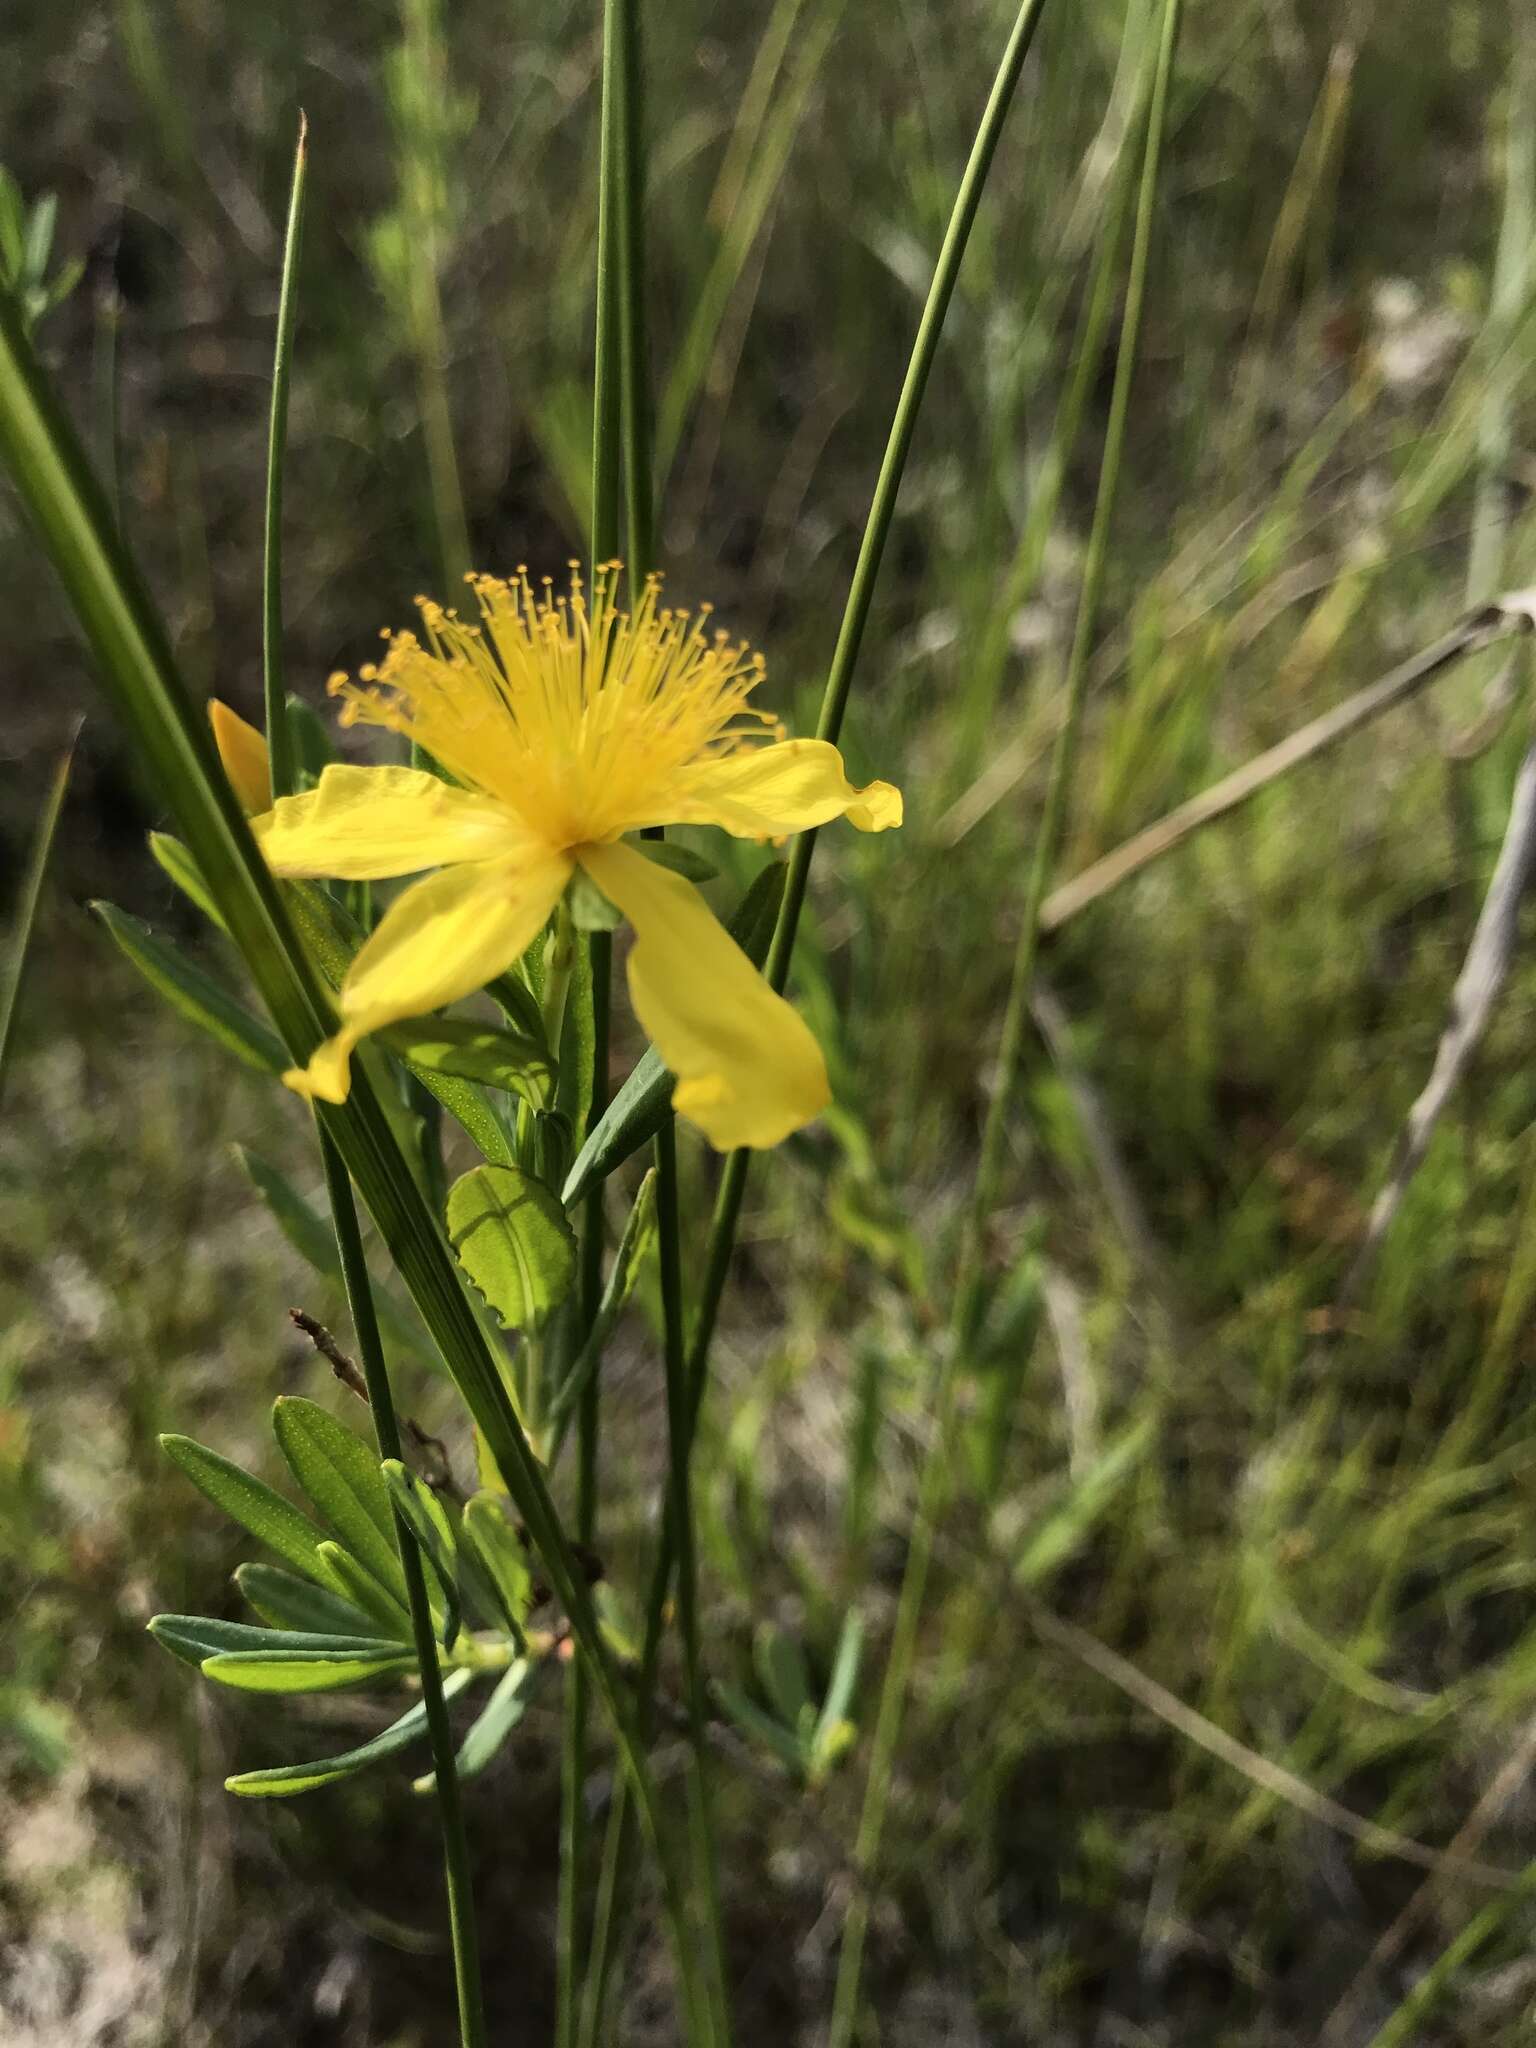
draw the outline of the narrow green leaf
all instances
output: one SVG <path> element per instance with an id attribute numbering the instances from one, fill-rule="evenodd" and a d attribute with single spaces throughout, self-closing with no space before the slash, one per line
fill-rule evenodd
<path id="1" fill-rule="evenodd" d="M 437 1495 L 399 1460 L 387 1459 L 380 1468 L 392 1500 L 431 1567 L 439 1585 L 441 1598 L 433 1603 L 440 1616 L 441 1639 L 445 1648 L 452 1644 L 459 1631 L 461 1612 L 456 1538 L 451 1523 Z"/>
<path id="2" fill-rule="evenodd" d="M 1149 1422 L 1140 1422 L 1125 1429 L 1069 1487 L 1065 1497 L 1037 1526 L 1015 1562 L 1013 1575 L 1018 1584 L 1036 1588 L 1081 1549 L 1148 1447 L 1154 1433 Z"/>
<path id="3" fill-rule="evenodd" d="M 430 1075 L 456 1077 L 518 1094 L 538 1108 L 545 1104 L 552 1075 L 548 1056 L 542 1040 L 469 1020 L 441 1017 L 429 1017 L 389 1027 L 375 1035 L 379 1041 L 425 1079 Z"/>
<path id="4" fill-rule="evenodd" d="M 550 1443 L 549 1463 L 553 1466 L 582 1392 L 598 1364 L 656 1238 L 656 1171 L 651 1167 L 643 1179 L 632 1206 L 592 1326 L 580 1353 L 561 1383 L 550 1405 L 548 1428 Z"/>
<path id="5" fill-rule="evenodd" d="M 554 1107 L 566 1120 L 572 1133 L 586 1130 L 592 1096 L 593 1061 L 595 1045 L 590 946 L 578 944 L 571 973 L 558 1052 L 558 1068 Z"/>
<path id="6" fill-rule="evenodd" d="M 233 1576 L 240 1591 L 251 1607 L 274 1627 L 316 1633 L 370 1635 L 370 1616 L 348 1599 L 277 1567 L 250 1561 L 238 1567 Z"/>
<path id="7" fill-rule="evenodd" d="M 205 1677 L 235 1689 L 272 1694 L 316 1693 L 363 1684 L 386 1675 L 402 1675 L 414 1668 L 414 1655 L 407 1650 L 388 1655 L 352 1656 L 328 1653 L 286 1657 L 254 1651 L 209 1655 L 200 1666 Z"/>
<path id="8" fill-rule="evenodd" d="M 484 1770 L 522 1720 L 543 1666 L 540 1661 L 521 1658 L 514 1660 L 500 1678 L 488 1701 L 470 1728 L 456 1758 L 456 1774 L 461 1781 L 474 1776 Z M 435 1788 L 436 1773 L 430 1772 L 415 1781 L 414 1790 L 426 1794 Z"/>
<path id="9" fill-rule="evenodd" d="M 289 1631 L 193 1615 L 160 1615 L 148 1622 L 148 1630 L 162 1646 L 184 1661 L 198 1665 L 215 1655 L 256 1655 L 283 1660 L 389 1658 L 399 1655 L 399 1645 L 368 1633 Z"/>
<path id="10" fill-rule="evenodd" d="M 488 992 L 502 1010 L 514 1034 L 538 1044 L 546 1060 L 549 1052 L 542 1013 L 538 999 L 518 970 L 511 970 L 488 985 Z"/>
<path id="11" fill-rule="evenodd" d="M 285 701 L 300 782 L 317 783 L 325 767 L 336 759 L 330 731 L 326 723 L 308 703 L 290 692 Z"/>
<path id="12" fill-rule="evenodd" d="M 320 1544 L 320 1554 L 346 1597 L 365 1611 L 377 1625 L 394 1638 L 408 1640 L 412 1637 L 408 1608 L 376 1580 L 360 1561 L 340 1543 L 327 1539 Z"/>
<path id="13" fill-rule="evenodd" d="M 163 1450 L 201 1492 L 242 1527 L 303 1574 L 326 1588 L 335 1588 L 335 1578 L 320 1553 L 321 1531 L 296 1507 L 264 1483 L 223 1456 L 182 1435 L 166 1434 L 158 1439 Z"/>
<path id="14" fill-rule="evenodd" d="M 450 1191 L 447 1204 L 447 1234 L 464 1270 L 507 1327 L 522 1328 L 541 1319 L 565 1297 L 575 1276 L 577 1240 L 555 1196 L 547 1186 L 515 1168 L 486 1164 L 461 1177 Z"/>
<path id="15" fill-rule="evenodd" d="M 263 561 L 263 652 L 265 721 L 271 772 L 271 793 L 275 799 L 291 795 L 297 788 L 294 732 L 289 717 L 283 668 L 282 576 L 281 561 L 282 509 L 290 376 L 297 310 L 296 276 L 303 237 L 307 160 L 307 121 L 301 110 L 291 184 L 282 266 L 269 417 Z"/>
<path id="16" fill-rule="evenodd" d="M 405 1583 L 399 1560 L 389 1494 L 372 1449 L 317 1403 L 300 1396 L 281 1396 L 273 1405 L 273 1429 L 279 1446 L 298 1484 L 330 1527 L 379 1584 L 403 1600 Z"/>
<path id="17" fill-rule="evenodd" d="M 153 858 L 171 881 L 191 902 L 221 930 L 225 929 L 223 919 L 191 854 L 184 844 L 172 835 L 164 832 L 151 832 L 148 836 L 148 844 Z"/>
<path id="18" fill-rule="evenodd" d="M 32 845 L 21 891 L 19 911 L 10 937 L 8 954 L 0 980 L 0 1089 L 3 1089 L 22 983 L 46 873 L 62 810 L 75 748 L 72 740 L 56 769 Z"/>
<path id="19" fill-rule="evenodd" d="M 225 1789 L 242 1797 L 289 1797 L 313 1790 L 354 1774 L 408 1747 L 427 1733 L 425 1706 L 418 1702 L 375 1738 L 351 1750 L 316 1762 L 272 1767 L 233 1775 L 225 1780 Z M 454 1698 L 479 1675 L 470 1669 L 450 1673 L 442 1686 L 445 1698 Z"/>
<path id="20" fill-rule="evenodd" d="M 805 1754 L 797 1737 L 757 1706 L 747 1695 L 725 1682 L 717 1682 L 714 1691 L 729 1716 L 749 1739 L 767 1748 L 789 1771 L 798 1776 L 804 1772 L 806 1761 Z"/>
<path id="21" fill-rule="evenodd" d="M 281 1171 L 242 1144 L 233 1147 L 235 1157 L 267 1205 L 292 1248 L 324 1279 L 340 1283 L 340 1269 L 332 1233 L 316 1209 L 304 1198 Z"/>
<path id="22" fill-rule="evenodd" d="M 796 1640 L 770 1624 L 764 1624 L 757 1633 L 754 1648 L 755 1661 L 760 1681 L 779 1718 L 790 1727 L 798 1727 L 804 1710 L 812 1704 L 808 1669 L 801 1646 Z"/>
<path id="23" fill-rule="evenodd" d="M 514 1636 L 520 1640 L 531 1603 L 533 1583 L 526 1552 L 517 1533 L 511 1526 L 497 1496 L 487 1490 L 473 1495 L 464 1508 L 460 1531 L 465 1548 L 473 1552 L 494 1592 L 502 1619 Z"/>
<path id="24" fill-rule="evenodd" d="M 236 1158 L 267 1205 L 284 1236 L 299 1256 L 330 1284 L 340 1289 L 343 1281 L 333 1233 L 323 1217 L 277 1168 L 249 1149 L 237 1144 L 233 1149 Z M 436 1357 L 427 1335 L 400 1303 L 375 1281 L 374 1296 L 379 1319 L 392 1343 L 430 1361 Z"/>
<path id="25" fill-rule="evenodd" d="M 818 1751 L 832 1739 L 833 1729 L 846 1722 L 857 1678 L 863 1649 L 863 1625 L 856 1611 L 849 1608 L 842 1625 L 827 1689 L 813 1741 Z"/>
<path id="26" fill-rule="evenodd" d="M 592 1185 L 606 1178 L 655 1135 L 670 1112 L 674 1080 L 653 1048 L 648 1049 L 616 1093 L 579 1153 L 563 1186 L 561 1200 L 567 1210 L 576 1206 Z M 726 927 L 754 964 L 760 967 L 766 959 L 784 888 L 786 867 L 773 861 L 755 877 Z"/>
<path id="27" fill-rule="evenodd" d="M 241 1005 L 236 998 L 141 921 L 98 899 L 89 906 L 124 953 L 149 983 L 180 1012 L 248 1065 L 265 1073 L 280 1073 L 291 1064 L 279 1040 Z"/>

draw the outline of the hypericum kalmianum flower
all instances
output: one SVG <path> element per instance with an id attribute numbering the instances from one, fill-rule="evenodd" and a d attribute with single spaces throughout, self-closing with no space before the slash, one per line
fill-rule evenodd
<path id="1" fill-rule="evenodd" d="M 824 1058 L 804 1022 L 763 980 L 685 878 L 625 843 L 625 836 L 654 825 L 711 824 L 742 838 L 772 840 L 841 817 L 870 832 L 901 823 L 901 795 L 884 781 L 853 789 L 831 743 L 783 739 L 781 726 L 749 701 L 765 672 L 762 659 L 687 613 L 661 606 L 659 579 L 649 578 L 632 615 L 616 608 L 617 564 L 595 575 L 590 611 L 578 571 L 563 595 L 520 570 L 510 581 L 474 576 L 478 624 L 419 599 L 423 635 L 393 633 L 384 662 L 329 685 L 344 701 L 343 723 L 375 724 L 411 738 L 454 779 L 408 767 L 328 766 L 314 791 L 282 799 L 252 826 L 277 874 L 363 880 L 439 870 L 399 896 L 354 960 L 338 995 L 342 1026 L 288 1082 L 300 1093 L 338 1103 L 347 1097 L 351 1051 L 366 1034 L 465 997 L 505 971 L 538 936 L 579 867 L 635 929 L 627 976 L 636 1014 L 676 1079 L 675 1107 L 718 1148 L 771 1146 L 821 1112 L 830 1098 Z"/>

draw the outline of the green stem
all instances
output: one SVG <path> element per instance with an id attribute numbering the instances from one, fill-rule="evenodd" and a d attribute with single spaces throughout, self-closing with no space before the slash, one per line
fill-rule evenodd
<path id="1" fill-rule="evenodd" d="M 487 2043 L 471 1872 L 461 1793 L 429 1598 L 420 1553 L 413 1537 L 397 1513 L 394 1531 L 406 1584 L 440 1818 L 462 2048 L 484 2048 Z M 362 1365 L 380 1459 L 400 1459 L 402 1446 L 350 1181 L 334 1144 L 323 1130 L 319 1133 L 322 1161 L 347 1296 Z"/>
<path id="2" fill-rule="evenodd" d="M 718 2039 L 730 2039 L 724 1993 L 726 1980 L 708 1770 L 707 1708 L 699 1643 L 696 1552 L 691 1495 L 691 1455 L 696 1411 L 686 1360 L 675 1122 L 668 1117 L 656 1137 L 657 1215 L 669 1448 L 668 1524 L 674 1533 L 677 1562 L 677 1621 L 682 1646 L 690 1750 L 689 1820 L 696 1899 L 711 1977 Z"/>
<path id="3" fill-rule="evenodd" d="M 616 209 L 621 157 L 619 77 L 621 72 L 619 11 L 613 0 L 604 9 L 599 159 L 594 358 L 591 574 L 594 589 L 599 569 L 614 558 L 618 545 L 621 468 L 621 386 L 618 312 L 621 282 L 616 249 Z M 587 1680 L 583 1663 L 576 1659 L 568 1674 L 562 1754 L 561 1850 L 557 1918 L 557 2048 L 573 2048 L 594 1973 L 580 1968 L 579 1924 L 582 1875 L 586 1860 Z M 599 1360 L 593 1359 L 580 1395 L 577 1416 L 577 1535 L 589 1544 L 595 1539 L 600 1408 Z M 594 1066 L 589 1130 L 595 1127 L 607 1100 L 612 936 L 599 932 L 589 937 L 594 1033 Z M 603 1186 L 599 1181 L 587 1195 L 582 1212 L 580 1333 L 572 1364 L 593 1331 L 602 1294 Z M 592 1941 L 596 1943 L 605 1917 L 601 1893 L 594 1911 Z M 614 1796 L 621 1811 L 626 1806 L 627 1782 L 619 1778 Z"/>
<path id="4" fill-rule="evenodd" d="M 282 584 L 281 561 L 283 485 L 291 364 L 297 307 L 296 278 L 303 228 L 307 164 L 307 121 L 301 112 L 292 179 L 281 280 L 270 411 L 265 506 L 263 586 L 263 659 L 265 718 L 273 797 L 290 795 L 296 787 L 296 763 L 293 737 L 287 712 L 282 640 Z"/>
<path id="5" fill-rule="evenodd" d="M 998 1056 L 998 1071 L 968 1207 L 947 1341 L 939 1353 L 932 1392 L 933 1427 L 923 1470 L 872 1743 L 866 1791 L 854 1848 L 854 1866 L 865 1882 L 850 1906 L 845 1925 L 829 2035 L 829 2048 L 851 2048 L 858 2020 L 863 1960 L 869 1921 L 867 1881 L 878 1857 L 918 1639 L 936 1526 L 946 1490 L 948 1449 L 959 1365 L 975 1329 L 981 1301 L 986 1226 L 996 1199 L 1033 981 L 1041 907 L 1060 844 L 1085 696 L 1089 654 L 1096 633 L 1142 316 L 1170 86 L 1180 18 L 1180 0 L 1164 0 L 1128 284 L 1097 496 L 1064 691 L 1066 701 L 1028 880 Z"/>
<path id="6" fill-rule="evenodd" d="M 616 97 L 617 183 L 615 224 L 618 238 L 618 301 L 625 495 L 627 508 L 629 589 L 634 599 L 654 563 L 654 498 L 648 334 L 645 299 L 643 81 L 638 0 L 609 0 L 608 14 L 614 16 L 618 65 Z"/>

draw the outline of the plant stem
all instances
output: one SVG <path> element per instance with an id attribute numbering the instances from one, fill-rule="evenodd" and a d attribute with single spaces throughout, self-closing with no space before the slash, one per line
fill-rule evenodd
<path id="1" fill-rule="evenodd" d="M 263 585 L 263 661 L 265 718 L 273 798 L 292 794 L 296 786 L 296 764 L 293 737 L 287 712 L 282 639 L 282 509 L 290 377 L 297 306 L 296 277 L 303 232 L 307 163 L 307 121 L 301 112 L 294 163 L 282 267 L 269 422 L 265 506 Z"/>
<path id="2" fill-rule="evenodd" d="M 697 1562 L 691 1498 L 691 1456 L 696 1408 L 690 1389 L 685 1343 L 675 1123 L 669 1116 L 656 1137 L 657 1211 L 669 1447 L 668 1523 L 674 1532 L 677 1561 L 677 1620 L 684 1658 L 686 1704 L 690 1745 L 689 1828 L 697 1910 L 707 1951 L 716 2037 L 723 2043 L 730 2038 L 724 1988 L 726 1982 L 708 1768 L 706 1700 L 700 1652 L 697 1603 Z"/>
<path id="3" fill-rule="evenodd" d="M 610 0 L 606 12 L 614 18 L 617 61 L 616 98 L 617 185 L 614 223 L 618 241 L 618 298 L 622 436 L 627 523 L 629 587 L 633 601 L 654 562 L 654 498 L 648 332 L 645 297 L 643 80 L 638 0 Z"/>
<path id="4" fill-rule="evenodd" d="M 614 558 L 618 544 L 621 467 L 621 376 L 619 366 L 619 267 L 616 250 L 616 194 L 620 165 L 620 25 L 617 7 L 609 0 L 604 12 L 599 158 L 593 398 L 591 576 L 594 589 L 599 569 Z M 562 1752 L 561 1833 L 557 1937 L 556 2048 L 574 2048 L 584 2002 L 579 1942 L 580 1900 L 587 1834 L 585 1803 L 588 1762 L 587 1674 L 583 1660 L 574 1660 L 568 1672 Z M 577 1409 L 577 1537 L 588 1544 L 595 1536 L 600 1415 L 600 1360 L 593 1360 Z M 593 1011 L 593 1069 L 589 1131 L 595 1127 L 607 1101 L 612 961 L 612 935 L 598 931 L 589 938 Z M 580 1321 L 572 1364 L 592 1335 L 602 1294 L 603 1186 L 600 1180 L 587 1194 L 582 1212 Z M 627 1780 L 618 1779 L 614 1795 L 622 1811 L 627 1801 Z M 594 1915 L 592 1943 L 597 1941 L 603 1918 L 601 1897 Z M 593 1977 L 589 1944 L 588 1986 Z"/>
<path id="5" fill-rule="evenodd" d="M 416 1542 L 396 1512 L 395 1535 L 406 1584 L 439 1810 L 462 2048 L 484 2048 L 487 2041 L 469 1854 L 451 1725 L 448 1716 L 432 1616 L 421 1557 Z M 337 1245 L 381 1460 L 401 1458 L 402 1447 L 350 1180 L 332 1141 L 322 1128 L 319 1141 Z"/>
<path id="6" fill-rule="evenodd" d="M 946 1491 L 948 1450 L 958 1368 L 975 1328 L 981 1300 L 986 1228 L 996 1197 L 1032 985 L 1042 905 L 1061 839 L 1086 689 L 1088 658 L 1096 632 L 1142 315 L 1170 85 L 1180 17 L 1180 0 L 1164 0 L 1125 305 L 1098 489 L 1064 690 L 1066 702 L 1027 884 L 998 1056 L 998 1069 L 967 1213 L 947 1339 L 938 1356 L 932 1398 L 933 1418 L 876 1721 L 866 1791 L 854 1848 L 854 1865 L 866 1884 L 878 1856 L 918 1637 L 938 1514 Z M 845 1921 L 828 2048 L 851 2048 L 857 2023 L 869 1915 L 867 1887 L 859 1889 Z"/>

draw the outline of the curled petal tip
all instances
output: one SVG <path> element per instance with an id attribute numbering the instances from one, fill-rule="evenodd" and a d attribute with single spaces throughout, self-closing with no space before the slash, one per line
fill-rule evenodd
<path id="1" fill-rule="evenodd" d="M 344 1031 L 321 1044 L 306 1067 L 289 1069 L 282 1076 L 285 1085 L 305 1099 L 323 1101 L 338 1105 L 346 1101 L 350 1088 L 350 1058 L 356 1042 L 356 1034 Z"/>
<path id="2" fill-rule="evenodd" d="M 868 832 L 878 832 L 899 827 L 903 824 L 904 808 L 902 793 L 892 784 L 876 780 L 857 793 L 857 801 L 850 805 L 846 814 L 850 823 L 857 829 Z"/>

